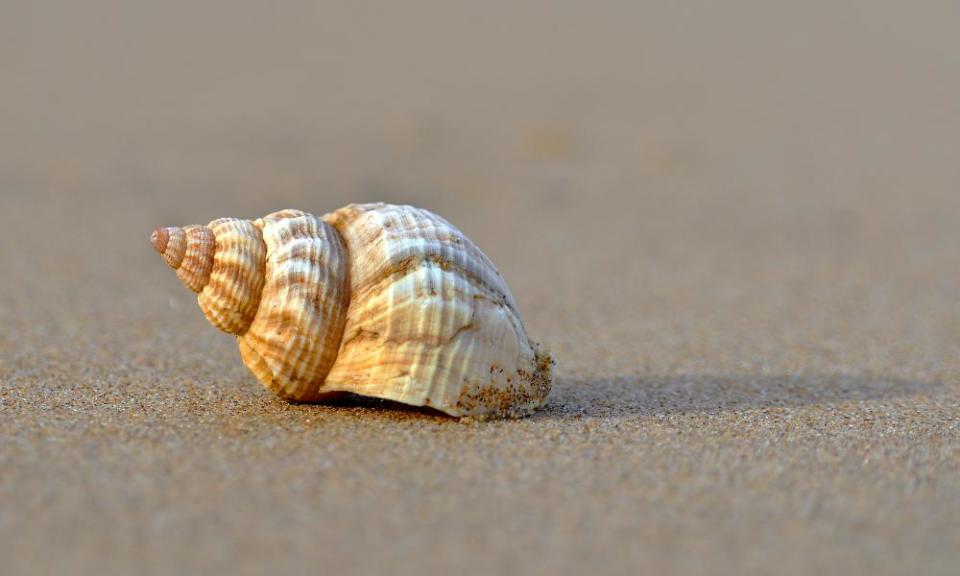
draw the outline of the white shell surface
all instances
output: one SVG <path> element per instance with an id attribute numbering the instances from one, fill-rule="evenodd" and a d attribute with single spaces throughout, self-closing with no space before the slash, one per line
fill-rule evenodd
<path id="1" fill-rule="evenodd" d="M 542 404 L 549 390 L 549 360 L 538 356 L 525 331 L 506 283 L 487 257 L 455 227 L 428 211 L 408 206 L 371 204 L 350 206 L 323 217 L 338 230 L 350 255 L 350 303 L 340 348 L 322 391 L 346 391 L 423 406 L 431 406 L 453 415 L 524 412 Z"/>

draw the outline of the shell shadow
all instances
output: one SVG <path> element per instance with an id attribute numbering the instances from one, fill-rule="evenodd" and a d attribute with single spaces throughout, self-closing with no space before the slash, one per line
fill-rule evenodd
<path id="1" fill-rule="evenodd" d="M 649 376 L 624 376 L 604 378 L 558 378 L 549 402 L 532 418 L 555 419 L 591 417 L 657 416 L 734 411 L 756 408 L 795 407 L 888 399 L 933 393 L 943 385 L 935 381 L 909 380 L 877 375 L 820 374 L 808 375 L 730 375 L 690 374 L 669 377 Z"/>
<path id="2" fill-rule="evenodd" d="M 431 417 L 441 420 L 449 419 L 455 421 L 456 419 L 434 408 L 425 406 L 413 406 L 390 400 L 368 397 L 350 393 L 344 393 L 335 397 L 329 398 L 315 404 L 307 403 L 294 405 L 308 408 L 317 405 L 346 411 L 378 414 L 384 416 L 401 418 L 412 417 Z"/>

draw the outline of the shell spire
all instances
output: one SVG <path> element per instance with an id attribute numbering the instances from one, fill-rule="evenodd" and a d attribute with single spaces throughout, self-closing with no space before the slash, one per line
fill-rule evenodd
<path id="1" fill-rule="evenodd" d="M 176 271 L 178 276 L 185 285 L 194 292 L 201 292 L 208 283 L 213 266 L 215 247 L 215 238 L 213 232 L 206 226 L 188 226 L 159 228 L 152 233 L 150 240 L 167 264 Z"/>
<path id="2" fill-rule="evenodd" d="M 311 402 L 347 392 L 435 408 L 454 416 L 523 415 L 544 404 L 551 389 L 553 359 L 528 338 L 514 299 L 499 272 L 477 246 L 447 221 L 428 211 L 408 206 L 354 204 L 321 217 L 296 210 L 282 210 L 255 220 L 218 219 L 205 226 L 158 228 L 150 241 L 187 287 L 198 294 L 198 303 L 211 325 L 236 336 L 243 362 L 266 388 L 290 401 Z"/>
<path id="3" fill-rule="evenodd" d="M 198 294 L 198 303 L 210 323 L 221 330 L 236 335 L 244 334 L 256 315 L 264 280 L 265 255 L 266 251 L 260 231 L 249 221 L 223 217 L 206 225 L 159 228 L 152 233 L 151 242 L 167 264 L 176 271 L 179 278 L 189 289 Z"/>

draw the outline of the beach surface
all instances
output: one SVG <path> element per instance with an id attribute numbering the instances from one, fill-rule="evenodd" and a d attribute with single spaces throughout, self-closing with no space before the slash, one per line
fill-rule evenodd
<path id="1" fill-rule="evenodd" d="M 380 7 L 240 2 L 15 2 L 0 22 L 0 393 L 0 573 L 18 574 L 365 573 L 955 574 L 960 561 L 960 59 L 960 9 L 954 2 L 648 3 L 391 3 Z M 555 387 L 547 406 L 528 419 L 473 422 L 391 403 L 353 398 L 325 405 L 291 405 L 267 393 L 242 365 L 234 339 L 208 326 L 192 296 L 147 241 L 152 229 L 296 208 L 321 215 L 352 202 L 411 203 L 435 211 L 462 229 L 497 265 L 514 293 L 527 330 L 557 358 Z"/>

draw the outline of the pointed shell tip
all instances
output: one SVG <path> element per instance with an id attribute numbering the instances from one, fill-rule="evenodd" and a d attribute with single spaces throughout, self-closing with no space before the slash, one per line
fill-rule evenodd
<path id="1" fill-rule="evenodd" d="M 163 254 L 166 248 L 169 237 L 167 231 L 163 228 L 158 228 L 151 233 L 150 241 L 157 251 L 158 253 Z"/>

